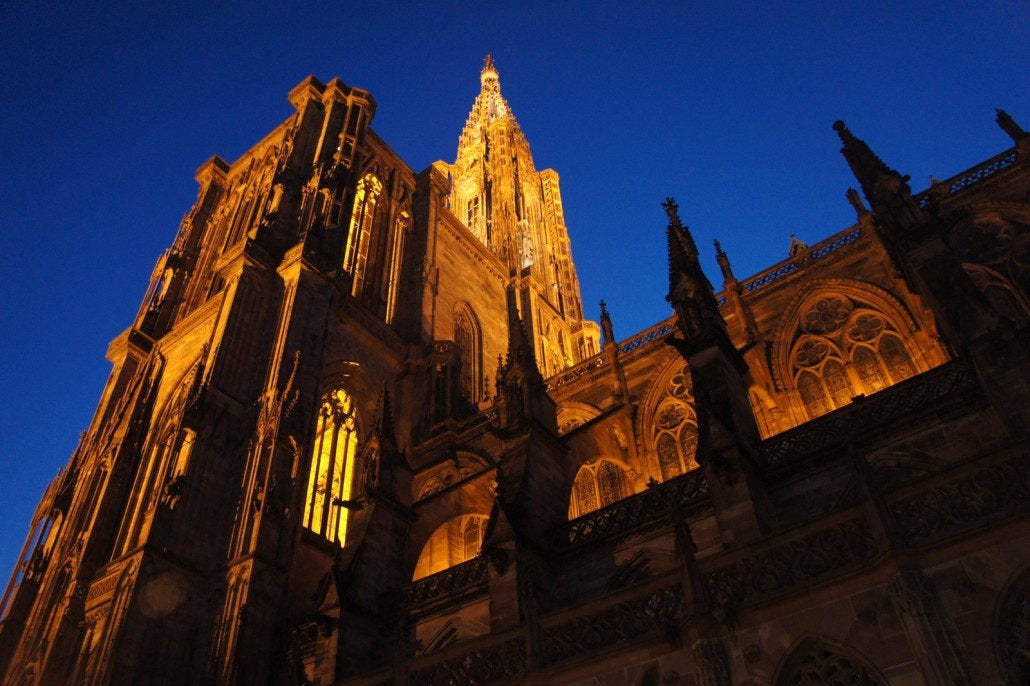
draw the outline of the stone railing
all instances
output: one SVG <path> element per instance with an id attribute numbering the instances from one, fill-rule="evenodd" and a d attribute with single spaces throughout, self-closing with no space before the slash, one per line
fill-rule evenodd
<path id="1" fill-rule="evenodd" d="M 925 207 L 931 202 L 934 196 L 949 196 L 976 185 L 982 181 L 1016 164 L 1019 158 L 1017 150 L 1013 149 L 1004 152 L 979 164 L 924 191 L 915 195 L 914 198 L 920 207 Z"/>
<path id="2" fill-rule="evenodd" d="M 574 381 L 598 369 L 602 368 L 605 364 L 605 359 L 603 354 L 597 354 L 597 355 L 563 371 L 547 380 L 548 389 L 553 389 Z"/>
<path id="3" fill-rule="evenodd" d="M 863 227 L 851 227 L 816 244 L 803 253 L 772 266 L 767 269 L 744 281 L 741 286 L 745 292 L 753 292 L 796 272 L 809 262 L 823 258 L 859 240 L 864 234 Z"/>
<path id="4" fill-rule="evenodd" d="M 621 354 L 628 355 L 641 350 L 651 343 L 662 340 L 673 331 L 675 316 L 658 323 L 622 342 L 617 344 Z M 590 358 L 551 377 L 547 382 L 549 390 L 578 380 L 604 367 L 607 362 L 604 351 Z"/>
<path id="5" fill-rule="evenodd" d="M 957 362 L 950 362 L 897 384 L 868 397 L 862 398 L 831 413 L 764 441 L 759 452 L 759 461 L 765 466 L 770 467 L 798 461 L 810 455 L 865 435 L 878 435 L 884 427 L 917 411 L 929 408 L 939 408 L 947 402 L 975 391 L 977 384 L 971 370 Z"/>
<path id="6" fill-rule="evenodd" d="M 539 656 L 544 664 L 553 664 L 582 657 L 616 644 L 652 640 L 655 634 L 664 634 L 684 620 L 688 613 L 680 580 L 675 578 L 675 583 L 648 590 L 643 593 L 636 592 L 630 597 L 603 609 L 567 619 L 561 615 L 553 616 L 545 621 L 541 631 Z"/>
<path id="7" fill-rule="evenodd" d="M 687 473 L 573 520 L 560 528 L 559 542 L 576 545 L 602 539 L 612 535 L 630 533 L 661 524 L 663 517 L 676 510 L 691 509 L 706 501 L 709 494 L 708 487 L 700 468 Z"/>
<path id="8" fill-rule="evenodd" d="M 672 332 L 675 316 L 649 328 L 619 345 L 620 354 L 629 354 L 656 340 L 663 339 Z"/>
<path id="9" fill-rule="evenodd" d="M 410 663 L 407 684 L 474 684 L 513 683 L 517 677 L 526 672 L 527 654 L 524 637 L 510 634 L 471 641 L 469 645 L 461 645 L 429 660 Z"/>
<path id="10" fill-rule="evenodd" d="M 467 561 L 412 583 L 408 588 L 408 600 L 410 605 L 418 605 L 468 589 L 478 585 L 485 585 L 488 575 L 486 560 L 483 556 L 477 556 Z"/>

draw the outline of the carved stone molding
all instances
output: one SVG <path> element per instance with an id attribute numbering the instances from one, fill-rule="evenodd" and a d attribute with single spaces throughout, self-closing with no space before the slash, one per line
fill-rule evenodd
<path id="1" fill-rule="evenodd" d="M 909 546 L 924 545 L 972 528 L 1018 515 L 1030 509 L 1030 478 L 1024 465 L 1015 462 L 988 467 L 945 484 L 891 504 L 891 510 L 902 541 Z"/>
<path id="2" fill-rule="evenodd" d="M 544 629 L 541 641 L 541 650 L 543 661 L 548 663 L 557 662 L 594 651 L 623 641 L 642 637 L 655 632 L 666 632 L 671 641 L 686 611 L 681 587 L 677 585 L 656 590 L 642 597 L 619 603 L 601 612 L 584 616 L 566 623 Z"/>
<path id="3" fill-rule="evenodd" d="M 814 582 L 834 576 L 864 565 L 878 553 L 868 522 L 862 519 L 854 519 L 786 543 L 754 556 L 742 559 L 720 568 L 704 573 L 702 577 L 711 599 L 717 605 L 736 605 L 786 592 L 801 585 L 809 586 Z"/>
<path id="4" fill-rule="evenodd" d="M 412 670 L 409 674 L 408 683 L 430 686 L 449 686 L 453 684 L 484 684 L 500 682 L 509 683 L 526 670 L 526 651 L 522 638 L 514 638 L 505 642 L 479 649 L 424 667 Z"/>

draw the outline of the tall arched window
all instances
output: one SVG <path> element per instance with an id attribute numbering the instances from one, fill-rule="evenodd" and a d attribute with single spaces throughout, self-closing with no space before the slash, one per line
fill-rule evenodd
<path id="1" fill-rule="evenodd" d="M 320 407 L 316 432 L 314 441 L 303 523 L 306 528 L 326 539 L 343 545 L 350 512 L 340 503 L 354 498 L 355 459 L 357 452 L 357 433 L 355 409 L 352 398 L 341 388 L 326 394 Z"/>
<path id="2" fill-rule="evenodd" d="M 410 214 L 406 211 L 401 211 L 395 222 L 389 252 L 385 294 L 386 309 L 384 318 L 387 323 L 392 323 L 395 315 L 396 305 L 401 276 L 403 249 L 406 234 L 411 225 Z"/>
<path id="3" fill-rule="evenodd" d="M 684 402 L 668 401 L 659 408 L 657 415 L 655 445 L 662 480 L 667 480 L 698 467 L 695 457 L 698 439 L 697 423 L 692 411 Z"/>
<path id="4" fill-rule="evenodd" d="M 653 432 L 651 436 L 656 463 L 651 461 L 649 470 L 653 476 L 664 481 L 697 468 L 696 456 L 698 440 L 697 420 L 693 408 L 692 384 L 689 365 L 682 364 L 664 384 L 664 389 L 654 402 L 656 406 L 651 419 Z"/>
<path id="5" fill-rule="evenodd" d="M 613 462 L 603 459 L 593 464 L 583 465 L 578 472 L 574 483 L 569 512 L 570 519 L 578 517 L 618 501 L 626 495 L 626 480 L 622 469 Z"/>
<path id="6" fill-rule="evenodd" d="M 849 403 L 855 395 L 874 393 L 915 374 L 916 366 L 896 326 L 884 313 L 842 295 L 831 295 L 820 298 L 810 305 L 802 315 L 799 335 L 794 343 L 791 354 L 792 375 L 802 403 L 809 417 L 814 418 Z"/>
<path id="7" fill-rule="evenodd" d="M 455 342 L 459 349 L 461 362 L 460 379 L 460 393 L 467 402 L 474 404 L 480 400 L 480 330 L 474 314 L 468 307 L 463 305 L 455 312 L 454 335 Z"/>
<path id="8" fill-rule="evenodd" d="M 485 514 L 468 514 L 454 517 L 443 524 L 434 531 L 424 546 L 417 561 L 413 578 L 417 580 L 469 560 L 479 554 L 488 518 Z"/>
<path id="9" fill-rule="evenodd" d="M 361 293 L 364 282 L 369 242 L 377 213 L 378 202 L 382 191 L 382 184 L 373 174 L 366 174 L 357 185 L 353 212 L 345 249 L 343 268 L 352 276 L 352 295 L 356 296 Z"/>

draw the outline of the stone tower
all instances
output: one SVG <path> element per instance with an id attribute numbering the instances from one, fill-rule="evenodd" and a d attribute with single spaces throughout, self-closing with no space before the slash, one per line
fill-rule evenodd
<path id="1" fill-rule="evenodd" d="M 482 243 L 516 276 L 521 310 L 542 371 L 546 377 L 598 353 L 599 330 L 593 322 L 584 320 L 578 280 L 572 258 L 559 187 L 559 175 L 553 170 L 536 171 L 528 142 L 502 93 L 497 68 L 488 54 L 480 76 L 481 88 L 461 134 L 455 164 L 437 163 L 437 167 L 451 178 L 450 209 Z"/>
<path id="2" fill-rule="evenodd" d="M 407 533 L 413 522 L 411 450 L 473 416 L 494 417 L 497 402 L 506 407 L 505 427 L 515 435 L 523 423 L 542 421 L 547 444 L 533 459 L 559 453 L 553 409 L 535 364 L 552 373 L 597 353 L 597 326 L 584 320 L 554 171 L 535 171 L 526 141 L 499 92 L 496 72 L 490 60 L 454 166 L 437 164 L 417 176 L 369 127 L 377 105 L 367 91 L 309 77 L 288 94 L 295 113 L 232 165 L 215 156 L 198 170 L 199 197 L 156 267 L 136 320 L 108 348 L 113 370 L 90 428 L 39 506 L 21 562 L 4 601 L 0 664 L 6 683 L 102 682 L 140 679 L 254 682 L 289 665 L 297 631 L 316 616 L 341 625 L 331 641 L 345 641 L 348 651 L 319 647 L 323 668 L 343 675 L 374 663 L 396 643 L 384 599 L 409 582 L 423 542 L 413 549 Z M 510 340 L 535 342 L 513 357 Z M 513 409 L 523 401 L 544 415 Z M 509 463 L 524 461 L 515 445 Z"/>

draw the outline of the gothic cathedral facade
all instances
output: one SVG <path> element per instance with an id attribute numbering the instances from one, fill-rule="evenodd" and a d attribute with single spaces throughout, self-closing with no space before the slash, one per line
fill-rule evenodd
<path id="1" fill-rule="evenodd" d="M 741 281 L 716 243 L 723 288 L 715 290 L 699 266 L 698 250 L 671 197 L 664 204 L 672 317 L 619 342 L 603 302 L 599 324 L 585 318 L 556 172 L 538 169 L 488 56 L 455 159 L 415 174 L 370 127 L 377 104 L 367 91 L 309 77 L 289 93 L 294 114 L 233 164 L 214 156 L 198 170 L 199 197 L 154 271 L 137 317 L 107 350 L 113 368 L 91 426 L 42 499 L 0 608 L 0 679 L 4 684 L 143 683 L 427 684 L 556 683 L 695 684 L 1023 684 L 1030 678 L 1030 542 L 1027 421 L 1030 416 L 1030 264 L 1030 136 L 1001 110 L 997 118 L 1014 147 L 918 194 L 840 122 L 834 125 L 866 200 L 849 189 L 856 223 L 813 246 L 794 241 L 787 259 Z"/>

